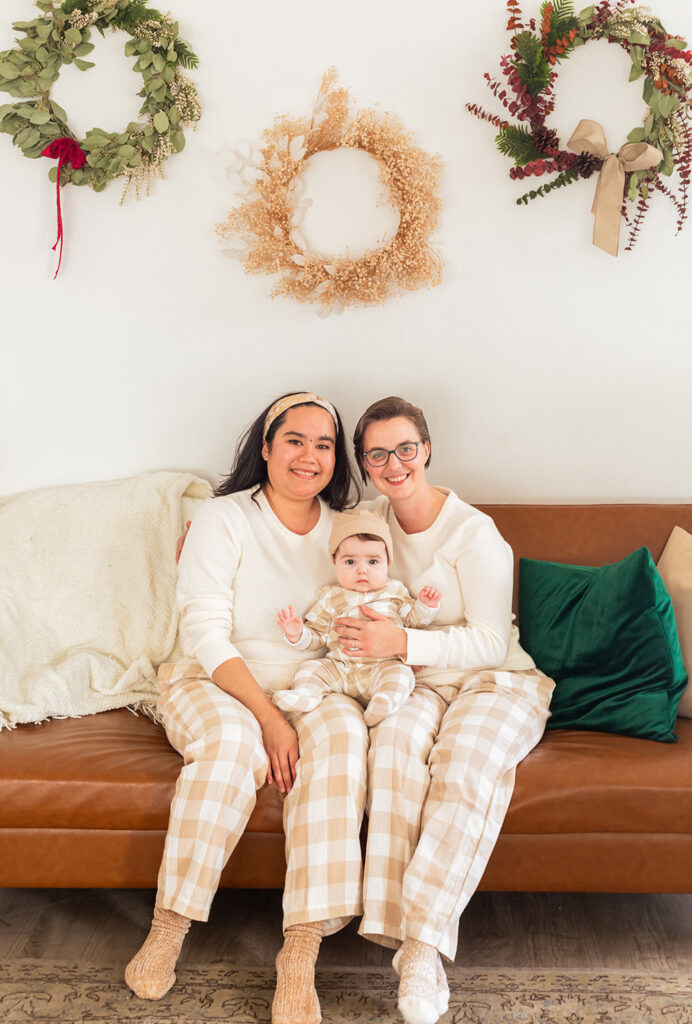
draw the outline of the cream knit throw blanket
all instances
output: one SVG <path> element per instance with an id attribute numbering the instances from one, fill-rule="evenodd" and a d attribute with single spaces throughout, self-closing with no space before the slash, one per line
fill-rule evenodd
<path id="1" fill-rule="evenodd" d="M 0 729 L 54 717 L 73 717 L 125 706 L 153 709 L 156 698 L 156 669 L 160 663 L 182 656 L 177 644 L 178 618 L 175 601 L 177 570 L 175 558 L 176 540 L 202 500 L 212 495 L 210 484 L 190 474 L 157 471 L 125 480 L 52 488 L 0 499 Z"/>

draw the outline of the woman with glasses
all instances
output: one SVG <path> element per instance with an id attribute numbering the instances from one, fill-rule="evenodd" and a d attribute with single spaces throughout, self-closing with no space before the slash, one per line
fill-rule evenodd
<path id="1" fill-rule="evenodd" d="M 360 934 L 397 951 L 393 964 L 399 975 L 399 1009 L 408 1024 L 433 1024 L 448 1007 L 448 990 L 441 958 L 455 959 L 460 916 L 480 880 L 499 833 L 513 791 L 515 767 L 543 736 L 553 685 L 519 646 L 517 628 L 512 626 L 513 555 L 490 518 L 447 489 L 431 486 L 426 474 L 432 450 L 423 411 L 400 398 L 386 398 L 370 406 L 357 424 L 353 442 L 364 482 L 369 478 L 381 495 L 373 505 L 389 524 L 395 548 L 390 572 L 414 593 L 425 583 L 437 588 L 443 597 L 435 622 L 425 630 L 404 629 L 364 608 L 370 620 L 340 619 L 336 623 L 343 645 L 360 657 L 383 658 L 398 657 L 419 668 L 415 689 L 405 705 L 370 730 L 367 844 Z"/>

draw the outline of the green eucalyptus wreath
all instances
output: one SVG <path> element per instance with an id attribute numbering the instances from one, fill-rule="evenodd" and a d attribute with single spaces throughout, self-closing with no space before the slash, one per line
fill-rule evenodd
<path id="1" fill-rule="evenodd" d="M 61 166 L 61 184 L 87 185 L 99 192 L 114 178 L 125 177 L 124 196 L 133 181 L 138 195 L 141 182 L 148 186 L 153 175 L 161 175 L 161 166 L 166 157 L 183 149 L 185 142 L 183 130 L 200 120 L 201 109 L 195 88 L 180 69 L 197 67 L 198 59 L 186 42 L 179 38 L 179 27 L 172 17 L 149 8 L 143 0 L 35 0 L 43 14 L 32 21 L 14 23 L 13 28 L 24 35 L 15 48 L 0 52 L 0 90 L 19 98 L 21 102 L 0 106 L 0 131 L 12 135 L 14 144 L 29 158 L 38 158 L 54 140 L 73 139 L 87 159 L 82 167 Z M 122 30 L 132 37 L 125 43 L 125 56 L 137 56 L 133 71 L 141 73 L 144 85 L 139 95 L 145 99 L 140 111 L 145 120 L 129 123 L 124 131 L 115 133 L 93 128 L 79 141 L 69 127 L 67 114 L 49 95 L 63 65 L 72 64 L 84 72 L 95 65 L 83 58 L 95 48 L 89 39 L 92 26 L 103 35 L 106 29 Z M 52 167 L 49 176 L 55 183 L 59 168 Z"/>

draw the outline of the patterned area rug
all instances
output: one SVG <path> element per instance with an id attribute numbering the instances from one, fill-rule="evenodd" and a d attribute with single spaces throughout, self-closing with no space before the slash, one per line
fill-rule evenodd
<path id="1" fill-rule="evenodd" d="M 11 960 L 2 965 L 0 976 L 0 1020 L 5 1024 L 52 1022 L 56 1024 L 157 1024 L 204 1024 L 217 1021 L 231 1024 L 269 1024 L 275 973 L 270 969 L 230 969 L 225 965 L 181 967 L 177 984 L 163 1000 L 154 1003 L 136 999 L 123 983 L 121 966 L 78 965 L 62 961 Z M 484 971 L 458 968 L 448 970 L 451 994 L 450 1008 L 442 1024 L 692 1024 L 692 978 L 682 974 L 583 970 L 540 970 Z M 357 969 L 318 969 L 318 983 L 324 1024 L 390 1024 L 401 1020 L 396 1009 L 396 979 L 392 970 Z"/>

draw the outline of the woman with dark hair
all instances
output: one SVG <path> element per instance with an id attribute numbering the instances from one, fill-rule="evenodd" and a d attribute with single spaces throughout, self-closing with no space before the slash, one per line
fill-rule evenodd
<path id="1" fill-rule="evenodd" d="M 159 711 L 170 742 L 185 758 L 172 803 L 151 931 L 125 972 L 126 983 L 142 998 L 160 999 L 175 982 L 175 964 L 191 920 L 206 921 L 223 868 L 245 828 L 262 784 L 273 781 L 284 795 L 287 866 L 284 900 L 285 943 L 277 961 L 278 984 L 273 1009 L 274 1024 L 320 1020 L 314 985 L 314 966 L 322 935 L 333 932 L 362 911 L 360 829 L 364 806 L 367 733 L 359 704 L 345 695 L 333 693 L 314 711 L 289 724 L 271 700 L 272 691 L 289 686 L 305 654 L 286 644 L 276 621 L 276 608 L 291 602 L 307 609 L 318 589 L 332 580 L 333 566 L 327 553 L 333 510 L 343 511 L 354 483 L 340 417 L 331 404 L 313 392 L 284 395 L 261 413 L 240 441 L 231 472 L 194 519 L 181 554 L 177 596 L 184 649 L 190 660 L 160 667 Z"/>
<path id="2" fill-rule="evenodd" d="M 542 737 L 554 685 L 520 647 L 512 618 L 513 556 L 491 519 L 446 489 L 430 486 L 426 474 L 431 454 L 430 434 L 421 409 L 395 396 L 370 405 L 355 428 L 354 446 L 364 482 L 369 478 L 380 494 L 372 507 L 386 518 L 393 538 L 391 573 L 412 592 L 427 582 L 443 595 L 435 623 L 425 630 L 405 629 L 365 608 L 368 619 L 337 619 L 341 643 L 359 657 L 398 658 L 420 667 L 409 702 L 370 730 L 367 845 L 363 889 L 364 913 L 359 933 L 376 942 L 397 949 L 393 965 L 400 975 L 399 1008 L 407 1024 L 433 1024 L 448 1007 L 448 991 L 441 957 L 454 960 L 460 915 L 478 885 L 501 828 L 513 790 L 515 767 Z"/>

